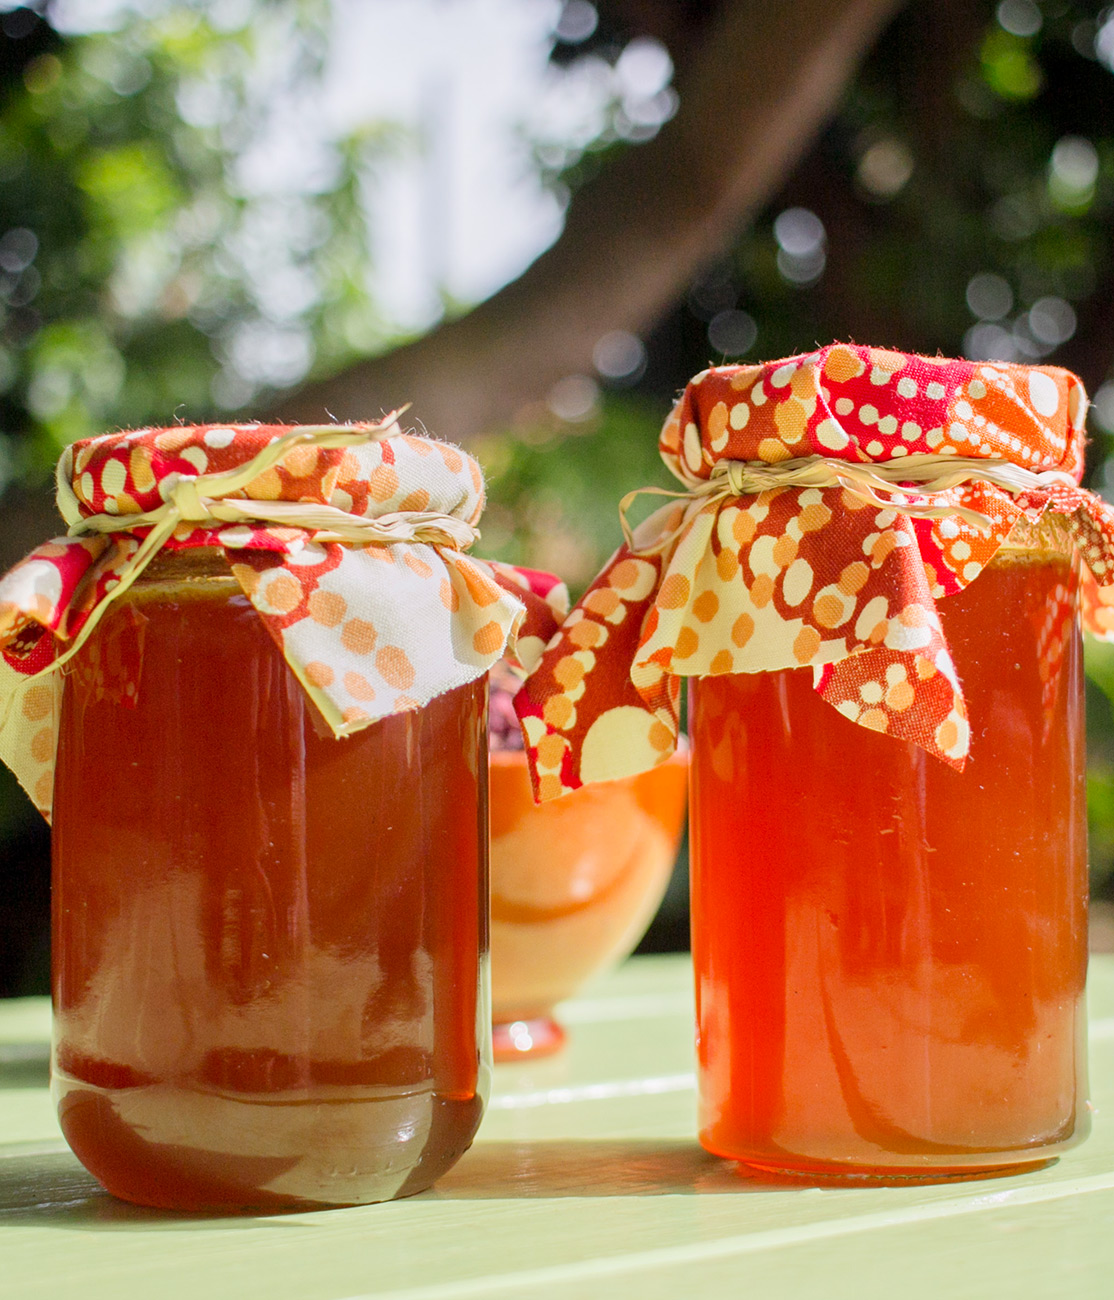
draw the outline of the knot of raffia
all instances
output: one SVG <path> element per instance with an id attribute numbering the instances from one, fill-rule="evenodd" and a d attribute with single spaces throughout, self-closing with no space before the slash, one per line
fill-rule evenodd
<path id="1" fill-rule="evenodd" d="M 1016 496 L 1057 486 L 1078 487 L 1072 476 L 1058 470 L 1034 471 L 1004 459 L 959 457 L 954 455 L 919 454 L 882 462 L 856 463 L 817 455 L 778 462 L 720 460 L 713 465 L 709 479 L 691 479 L 685 492 L 646 487 L 627 494 L 619 505 L 620 520 L 628 547 L 638 554 L 656 554 L 668 548 L 684 527 L 692 507 L 700 508 L 735 497 L 752 496 L 773 490 L 840 487 L 857 500 L 918 518 L 959 518 L 982 532 L 989 531 L 993 523 L 985 514 L 950 500 L 941 500 L 943 494 L 969 483 L 986 483 Z M 687 503 L 683 518 L 647 544 L 636 546 L 626 512 L 639 495 L 665 496 Z"/>
<path id="2" fill-rule="evenodd" d="M 120 568 L 118 579 L 91 612 L 69 648 L 42 671 L 56 671 L 78 652 L 110 605 L 131 587 L 181 525 L 266 525 L 303 530 L 313 542 L 358 545 L 422 542 L 461 551 L 469 549 L 480 533 L 464 519 L 434 511 L 400 511 L 372 517 L 357 516 L 327 504 L 303 501 L 254 500 L 235 496 L 297 448 L 310 445 L 320 449 L 345 448 L 379 440 L 397 433 L 397 410 L 376 424 L 355 426 L 301 426 L 267 444 L 250 460 L 230 470 L 194 476 L 169 477 L 162 485 L 164 503 L 153 511 L 82 516 L 69 477 L 66 457 L 59 463 L 58 499 L 72 535 L 146 532 L 136 550 Z"/>

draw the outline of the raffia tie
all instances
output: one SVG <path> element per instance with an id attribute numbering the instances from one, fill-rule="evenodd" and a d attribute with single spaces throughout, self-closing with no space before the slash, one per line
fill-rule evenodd
<path id="1" fill-rule="evenodd" d="M 169 486 L 164 505 L 156 510 L 129 514 L 83 516 L 71 485 L 68 456 L 59 461 L 57 480 L 59 506 L 73 537 L 89 533 L 109 534 L 151 529 L 120 572 L 119 581 L 91 612 L 69 648 L 36 676 L 56 671 L 77 654 L 114 600 L 131 588 L 180 525 L 263 523 L 306 530 L 315 542 L 357 545 L 422 542 L 466 552 L 481 534 L 465 520 L 435 511 L 401 511 L 367 519 L 321 503 L 231 498 L 299 447 L 311 445 L 324 450 L 350 447 L 385 438 L 397 430 L 395 421 L 405 408 L 399 408 L 374 426 L 301 426 L 265 446 L 254 458 L 231 471 L 179 478 Z"/>
<path id="2" fill-rule="evenodd" d="M 700 505 L 783 488 L 820 488 L 841 487 L 858 500 L 918 518 L 960 518 L 982 532 L 989 532 L 993 522 L 983 513 L 952 503 L 934 503 L 943 493 L 970 482 L 985 482 L 1017 495 L 1057 486 L 1078 487 L 1072 476 L 1057 470 L 1035 472 L 1004 459 L 959 457 L 954 455 L 918 454 L 890 461 L 861 464 L 817 455 L 779 462 L 722 460 L 715 463 L 709 479 L 694 481 L 686 492 L 650 487 L 629 492 L 620 502 L 619 513 L 625 541 L 634 554 L 656 555 L 669 547 L 684 528 L 688 515 L 648 545 L 636 546 L 627 513 L 634 500 L 641 495 L 662 496 Z M 930 500 L 910 500 L 915 496 Z"/>

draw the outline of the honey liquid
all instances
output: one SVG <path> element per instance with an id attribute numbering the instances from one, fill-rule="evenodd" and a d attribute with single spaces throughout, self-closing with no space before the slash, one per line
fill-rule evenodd
<path id="1" fill-rule="evenodd" d="M 458 688 L 417 711 L 386 718 L 345 740 L 328 734 L 255 612 L 230 578 L 144 584 L 106 616 L 84 665 L 67 678 L 56 775 L 54 853 L 54 1088 L 63 1133 L 80 1160 L 113 1193 L 142 1204 L 183 1208 L 362 1203 L 415 1192 L 427 1186 L 469 1146 L 481 1116 L 487 1077 L 485 683 Z M 141 660 L 136 707 L 120 704 L 111 665 Z"/>
<path id="2" fill-rule="evenodd" d="M 971 755 L 962 774 L 915 747 L 846 722 L 813 691 L 810 669 L 698 679 L 691 692 L 693 945 L 697 984 L 701 1140 L 710 1151 L 763 1167 L 797 1172 L 960 1173 L 1040 1161 L 1087 1135 L 1083 1025 L 1087 887 L 1081 648 L 1074 608 L 1075 577 L 1066 557 L 1026 553 L 1007 555 L 938 607 L 966 697 L 972 729 Z M 1060 626 L 1065 634 L 1060 662 L 1041 651 L 1037 629 Z"/>

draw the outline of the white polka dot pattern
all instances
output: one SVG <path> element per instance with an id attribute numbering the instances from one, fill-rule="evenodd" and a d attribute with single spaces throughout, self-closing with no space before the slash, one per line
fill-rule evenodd
<path id="1" fill-rule="evenodd" d="M 316 540 L 312 529 L 255 522 L 223 523 L 179 523 L 165 548 L 213 547 L 222 552 L 244 591 L 334 734 L 346 735 L 388 715 L 421 707 L 434 697 L 483 675 L 522 631 L 535 658 L 567 610 L 563 584 L 546 575 L 474 559 L 448 543 L 421 541 L 361 544 Z M 51 666 L 115 585 L 150 526 L 130 531 L 60 539 L 44 544 L 0 581 L 0 756 L 14 771 L 44 814 L 50 815 L 55 729 L 61 674 L 36 675 Z M 365 519 L 430 512 L 475 524 L 483 508 L 483 480 L 476 461 L 450 445 L 401 433 L 397 427 L 367 426 L 369 441 L 341 448 L 299 444 L 228 499 L 323 504 Z M 277 426 L 204 426 L 140 431 L 81 441 L 63 453 L 59 502 L 68 520 L 102 515 L 127 516 L 158 510 L 181 479 L 221 473 L 248 464 L 259 452 L 291 429 Z M 139 678 L 139 664 L 116 666 L 122 703 Z M 100 672 L 94 637 L 80 651 L 83 671 Z"/>
<path id="2" fill-rule="evenodd" d="M 1114 637 L 1114 550 L 1114 509 L 1079 487 L 1059 485 L 1017 495 L 978 480 L 934 497 L 934 504 L 974 510 L 991 521 L 983 532 L 957 514 L 939 518 L 912 517 L 835 487 L 783 487 L 745 495 L 697 496 L 654 514 L 609 563 L 571 614 L 516 699 L 539 798 L 552 799 L 586 782 L 643 771 L 668 757 L 675 745 L 680 678 L 812 666 L 817 691 L 854 723 L 913 742 L 959 769 L 968 754 L 969 727 L 963 696 L 941 629 L 936 603 L 973 582 L 1013 530 L 1037 524 L 1048 511 L 1062 519 L 1091 572 L 1083 599 L 1093 628 Z M 834 345 L 806 355 L 762 365 L 709 369 L 693 379 L 662 430 L 660 451 L 669 469 L 690 489 L 706 485 L 719 461 L 768 464 L 819 456 L 853 463 L 892 462 L 913 454 L 1008 460 L 1034 472 L 1058 471 L 1078 483 L 1082 473 L 1086 398 L 1079 380 L 1062 369 L 924 358 L 861 346 Z M 1061 627 L 1041 632 L 1050 657 L 1062 639 Z M 908 505 L 924 504 L 928 498 L 909 488 Z"/>

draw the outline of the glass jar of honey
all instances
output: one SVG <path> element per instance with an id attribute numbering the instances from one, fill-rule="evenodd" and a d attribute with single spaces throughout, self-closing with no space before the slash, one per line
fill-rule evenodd
<path id="1" fill-rule="evenodd" d="M 482 1114 L 488 1075 L 487 1005 L 485 689 L 482 678 L 339 741 L 327 732 L 229 569 L 196 550 L 156 561 L 102 620 L 65 679 L 55 780 L 53 922 L 55 1036 L 52 1086 L 63 1134 L 82 1162 L 112 1193 L 148 1204 L 187 1207 L 376 1201 L 424 1189 L 468 1148 Z M 142 636 L 142 671 L 135 705 L 125 708 L 92 667 L 117 656 L 126 661 Z"/>
<path id="2" fill-rule="evenodd" d="M 9 697 L 0 749 L 53 822 L 53 1090 L 63 1133 L 80 1160 L 111 1192 L 132 1202 L 181 1210 L 310 1207 L 372 1202 L 423 1191 L 469 1147 L 482 1115 L 491 1070 L 488 983 L 486 672 L 522 623 L 528 591 L 463 553 L 483 496 L 478 468 L 452 447 L 404 435 L 389 421 L 381 426 L 300 430 L 249 427 L 158 430 L 92 440 L 67 452 L 60 471 L 60 503 L 75 535 L 43 546 L 0 582 L 1 686 Z"/>
<path id="3" fill-rule="evenodd" d="M 660 453 L 684 490 L 634 530 L 567 619 L 517 699 L 540 798 L 660 764 L 676 743 L 681 679 L 690 679 L 690 831 L 701 1141 L 711 1152 L 770 1171 L 836 1179 L 969 1176 L 1042 1162 L 1084 1138 L 1088 1129 L 1083 1021 L 1087 892 L 1080 612 L 1101 632 L 1114 577 L 1114 509 L 1081 488 L 1086 397 L 1076 377 L 1055 368 L 949 360 L 839 344 L 777 362 L 710 369 L 692 379 L 661 433 Z"/>
<path id="4" fill-rule="evenodd" d="M 711 1151 L 763 1168 L 806 1174 L 945 1175 L 1021 1166 L 1053 1157 L 1087 1135 L 1084 993 L 1087 955 L 1087 877 L 1082 670 L 1075 567 L 1070 550 L 1001 551 L 974 584 L 941 603 L 941 619 L 973 722 L 966 770 L 957 772 L 913 745 L 843 721 L 816 695 L 808 669 L 693 679 L 690 687 L 692 926 L 696 978 L 701 1142 Z"/>

